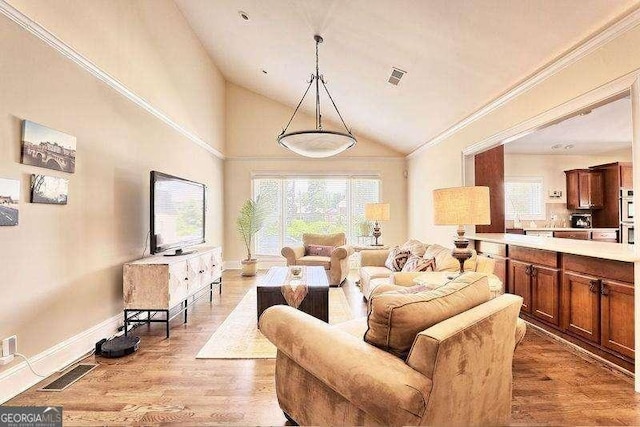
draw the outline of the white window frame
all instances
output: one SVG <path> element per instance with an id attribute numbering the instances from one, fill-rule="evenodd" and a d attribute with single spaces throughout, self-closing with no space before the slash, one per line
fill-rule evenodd
<path id="1" fill-rule="evenodd" d="M 258 179 L 274 179 L 279 180 L 279 192 L 282 196 L 284 190 L 283 186 L 286 179 L 322 178 L 323 179 L 347 179 L 349 182 L 347 186 L 346 193 L 350 204 L 352 195 L 352 180 L 357 179 L 372 179 L 378 181 L 378 200 L 382 201 L 383 190 L 381 174 L 378 172 L 370 172 L 335 172 L 331 173 L 321 172 L 307 172 L 303 173 L 297 172 L 282 172 L 278 173 L 268 172 L 252 172 L 251 177 L 251 196 L 254 201 L 257 197 L 255 181 Z M 280 223 L 279 244 L 281 248 L 284 247 L 284 237 L 286 234 L 286 225 L 283 217 L 280 217 Z M 269 258 L 280 257 L 279 255 L 269 254 L 261 254 L 256 252 L 256 245 L 255 240 L 251 243 L 255 255 L 264 259 Z M 345 234 L 348 243 L 353 244 L 353 239 L 351 227 L 349 225 Z M 347 209 L 347 224 L 352 224 L 352 208 Z M 281 196 L 280 201 L 281 205 L 280 208 L 281 216 L 285 211 L 285 198 Z"/>
<path id="2" fill-rule="evenodd" d="M 521 221 L 546 220 L 546 204 L 544 178 L 541 176 L 509 176 L 504 178 L 505 186 L 505 220 L 512 221 L 517 219 Z M 532 214 L 522 214 L 517 218 L 514 216 L 509 214 L 506 206 L 509 202 L 506 190 L 506 183 L 536 183 L 540 184 L 541 191 L 540 198 L 540 215 Z"/>

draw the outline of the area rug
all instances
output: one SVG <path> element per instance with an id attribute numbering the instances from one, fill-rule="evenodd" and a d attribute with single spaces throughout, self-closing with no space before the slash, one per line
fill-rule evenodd
<path id="1" fill-rule="evenodd" d="M 247 293 L 236 307 L 213 334 L 197 355 L 196 359 L 263 359 L 276 358 L 277 348 L 257 329 L 256 313 L 257 293 L 254 287 Z M 353 319 L 346 296 L 341 288 L 330 288 L 329 293 L 329 317 L 330 323 L 339 323 Z"/>

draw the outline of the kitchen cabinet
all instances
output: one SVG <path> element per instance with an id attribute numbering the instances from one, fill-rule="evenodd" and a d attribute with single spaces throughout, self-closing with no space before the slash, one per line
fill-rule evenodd
<path id="1" fill-rule="evenodd" d="M 630 283 L 624 283 L 605 279 L 601 281 L 601 342 L 603 346 L 609 349 L 632 358 L 634 357 L 634 286 Z"/>
<path id="2" fill-rule="evenodd" d="M 522 311 L 558 327 L 560 320 L 559 316 L 560 308 L 560 270 L 557 266 L 557 254 L 553 252 L 519 247 L 511 247 L 510 257 L 508 261 L 509 267 L 509 291 L 524 298 Z"/>
<path id="3" fill-rule="evenodd" d="M 578 230 L 574 231 L 553 231 L 553 237 L 558 238 L 562 238 L 582 240 L 590 240 L 590 231 L 586 230 L 587 231 Z"/>
<path id="4" fill-rule="evenodd" d="M 507 256 L 506 245 L 489 242 L 477 242 L 475 247 L 477 252 L 495 261 L 494 273 L 507 287 Z"/>
<path id="5" fill-rule="evenodd" d="M 597 170 L 583 169 L 565 170 L 566 178 L 567 204 L 567 209 L 602 209 L 604 202 L 603 175 L 601 171 Z"/>
<path id="6" fill-rule="evenodd" d="M 600 343 L 600 287 L 597 277 L 571 272 L 564 272 L 563 276 L 562 291 L 562 328 L 572 333 L 595 343 Z"/>
<path id="7" fill-rule="evenodd" d="M 522 297 L 523 301 L 521 308 L 521 312 L 531 313 L 531 282 L 529 272 L 530 264 L 523 262 L 512 260 L 508 260 L 508 288 L 509 292 Z"/>
<path id="8" fill-rule="evenodd" d="M 619 243 L 618 234 L 618 230 L 610 230 L 606 231 L 591 231 L 591 240 L 615 243 Z"/>
<path id="9" fill-rule="evenodd" d="M 620 188 L 633 189 L 633 170 L 632 163 L 619 163 L 620 171 Z"/>

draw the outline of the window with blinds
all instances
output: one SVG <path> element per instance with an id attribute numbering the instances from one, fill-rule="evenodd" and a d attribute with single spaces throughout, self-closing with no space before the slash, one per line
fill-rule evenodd
<path id="1" fill-rule="evenodd" d="M 546 215 L 544 202 L 543 181 L 543 177 L 505 177 L 505 216 L 506 220 L 542 220 L 546 219 Z"/>
<path id="2" fill-rule="evenodd" d="M 287 176 L 281 177 L 257 176 L 253 179 L 253 199 L 260 198 L 267 206 L 269 214 L 264 226 L 255 237 L 255 253 L 259 255 L 279 255 L 282 247 L 301 245 L 302 233 L 320 233 L 324 234 L 342 232 L 346 233 L 348 242 L 355 243 L 362 230 L 361 224 L 365 221 L 364 210 L 365 204 L 379 202 L 380 192 L 380 181 L 378 177 L 362 176 L 309 176 Z"/>

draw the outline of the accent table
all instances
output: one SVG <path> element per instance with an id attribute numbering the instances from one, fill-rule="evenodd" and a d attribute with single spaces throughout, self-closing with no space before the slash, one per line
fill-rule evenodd
<path id="1" fill-rule="evenodd" d="M 329 282 L 324 267 L 318 266 L 304 266 L 303 269 L 302 279 L 308 287 L 308 293 L 302 301 L 298 309 L 310 315 L 326 322 L 329 320 Z M 262 278 L 257 286 L 257 319 L 259 319 L 261 314 L 268 308 L 275 305 L 288 305 L 284 297 L 281 288 L 289 279 L 289 267 L 276 266 L 270 268 L 265 276 Z"/>

